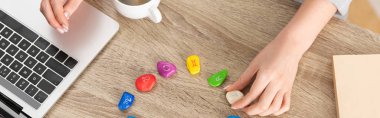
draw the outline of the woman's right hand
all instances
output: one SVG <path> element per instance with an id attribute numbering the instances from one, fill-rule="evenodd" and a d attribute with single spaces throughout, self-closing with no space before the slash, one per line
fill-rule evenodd
<path id="1" fill-rule="evenodd" d="M 50 25 L 55 28 L 58 32 L 62 34 L 69 31 L 69 18 L 76 10 L 80 4 L 83 0 L 42 0 L 40 8 L 40 10 L 43 14 Z"/>

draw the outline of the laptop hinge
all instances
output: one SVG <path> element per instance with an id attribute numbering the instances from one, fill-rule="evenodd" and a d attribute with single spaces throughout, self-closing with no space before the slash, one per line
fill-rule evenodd
<path id="1" fill-rule="evenodd" d="M 31 118 L 29 115 L 23 112 L 20 113 L 27 118 Z"/>
<path id="2" fill-rule="evenodd" d="M 2 93 L 0 91 L 0 101 L 6 105 L 16 113 L 19 114 L 22 112 L 23 107 L 22 107 L 18 104 L 16 103 L 12 100 Z"/>

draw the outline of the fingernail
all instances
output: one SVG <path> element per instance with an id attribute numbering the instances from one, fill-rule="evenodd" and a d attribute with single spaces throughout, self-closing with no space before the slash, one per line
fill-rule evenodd
<path id="1" fill-rule="evenodd" d="M 60 33 L 63 34 L 64 32 L 64 30 L 60 28 L 55 29 Z"/>
<path id="2" fill-rule="evenodd" d="M 223 88 L 225 90 L 229 88 L 230 86 L 231 85 L 227 85 L 227 86 Z"/>
<path id="3" fill-rule="evenodd" d="M 67 25 L 63 25 L 64 30 L 63 28 L 64 32 L 68 32 L 69 29 Z"/>
<path id="4" fill-rule="evenodd" d="M 64 16 L 69 20 L 70 14 L 68 12 L 64 12 Z"/>

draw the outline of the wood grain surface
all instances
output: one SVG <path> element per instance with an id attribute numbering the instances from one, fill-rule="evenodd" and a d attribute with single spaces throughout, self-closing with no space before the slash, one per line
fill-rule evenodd
<path id="1" fill-rule="evenodd" d="M 92 5 L 118 21 L 121 25 L 120 30 L 111 41 L 49 112 L 45 117 L 65 117 L 69 118 L 90 117 L 96 117 L 123 118 L 126 114 L 147 118 L 180 118 L 185 117 L 192 118 L 196 117 L 205 118 L 224 118 L 228 115 L 238 115 L 244 117 L 249 117 L 243 112 L 231 109 L 225 98 L 225 93 L 222 88 L 236 80 L 259 51 L 265 47 L 288 22 L 295 13 L 300 5 L 292 0 L 163 0 L 159 8 L 163 14 L 163 21 L 159 24 L 155 24 L 148 20 L 132 20 L 122 17 L 114 8 L 111 0 L 86 0 Z M 279 117 L 321 117 L 325 118 L 336 117 L 336 107 L 333 80 L 332 55 L 345 54 L 369 54 L 380 53 L 380 37 L 369 31 L 334 18 L 322 31 L 313 45 L 306 53 L 300 63 L 298 72 L 292 91 L 290 111 Z M 152 92 L 146 93 L 137 92 L 134 85 L 135 78 L 146 73 L 152 73 L 156 75 L 158 82 Z M 158 76 L 155 63 L 162 60 L 170 61 L 176 64 L 178 73 L 170 79 L 164 79 Z M 207 78 L 212 74 L 224 68 L 229 69 L 230 75 L 222 87 L 210 87 L 207 83 Z M 187 71 L 185 62 L 187 55 L 198 54 L 201 59 L 201 75 L 191 76 Z M 118 111 L 117 105 L 123 91 L 127 91 L 134 94 L 136 98 L 132 107 L 125 112 Z"/>

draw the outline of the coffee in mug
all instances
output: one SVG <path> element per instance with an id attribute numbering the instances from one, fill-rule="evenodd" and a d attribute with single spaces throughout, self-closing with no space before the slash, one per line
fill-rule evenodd
<path id="1" fill-rule="evenodd" d="M 148 17 L 150 19 L 155 23 L 159 23 L 162 19 L 161 13 L 158 8 L 160 1 L 161 0 L 113 0 L 116 8 L 119 12 L 121 14 L 126 17 L 133 19 L 140 19 Z"/>
<path id="2" fill-rule="evenodd" d="M 150 1 L 151 0 L 119 0 L 121 3 L 133 6 L 141 5 L 146 3 Z"/>

